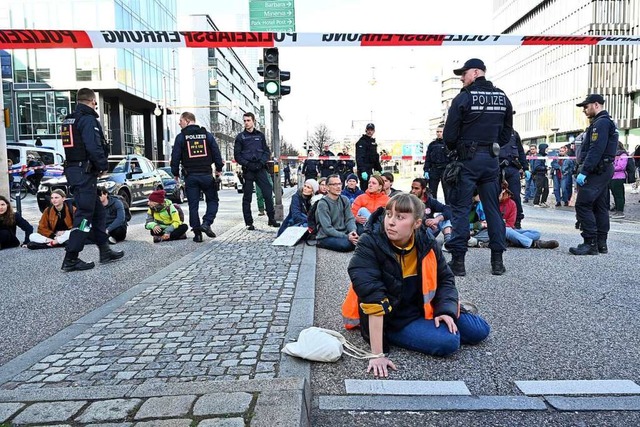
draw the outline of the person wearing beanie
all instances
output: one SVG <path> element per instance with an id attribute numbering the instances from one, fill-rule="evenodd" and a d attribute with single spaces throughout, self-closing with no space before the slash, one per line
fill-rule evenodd
<path id="1" fill-rule="evenodd" d="M 30 242 L 26 245 L 30 249 L 44 249 L 54 247 L 58 247 L 66 243 L 70 236 L 73 225 L 73 215 L 76 209 L 71 202 L 66 200 L 66 193 L 60 189 L 55 189 L 51 192 L 50 199 L 50 205 L 43 212 L 38 227 L 37 231 L 29 236 Z"/>
<path id="2" fill-rule="evenodd" d="M 311 200 L 314 194 L 318 191 L 319 185 L 315 179 L 307 179 L 304 184 L 303 187 L 294 194 L 291 199 L 290 209 L 289 213 L 282 223 L 278 231 L 277 236 L 280 236 L 288 227 L 292 226 L 307 227 L 307 221 L 308 213 L 311 207 Z"/>
<path id="3" fill-rule="evenodd" d="M 149 230 L 155 244 L 167 240 L 171 240 L 186 239 L 186 233 L 189 227 L 181 221 L 179 212 L 170 200 L 166 199 L 166 195 L 164 190 L 155 190 L 150 195 L 147 203 L 149 207 L 145 223 L 145 229 Z"/>
<path id="4" fill-rule="evenodd" d="M 346 177 L 346 183 L 345 187 L 340 194 L 348 198 L 350 203 L 352 205 L 356 198 L 365 193 L 358 187 L 358 179 L 356 174 L 352 173 Z"/>

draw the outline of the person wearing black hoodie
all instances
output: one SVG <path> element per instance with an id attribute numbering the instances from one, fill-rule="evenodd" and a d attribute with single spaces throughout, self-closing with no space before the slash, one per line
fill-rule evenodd
<path id="1" fill-rule="evenodd" d="M 534 207 L 543 208 L 548 208 L 547 200 L 549 193 L 549 185 L 547 175 L 547 170 L 546 159 L 542 158 L 543 159 L 534 159 L 533 166 L 533 171 L 532 171 L 536 185 L 536 191 L 533 203 Z M 537 156 L 546 157 L 547 153 L 546 152 L 548 145 L 543 143 L 538 146 L 539 151 Z"/>
<path id="2" fill-rule="evenodd" d="M 395 365 L 387 356 L 389 344 L 435 356 L 448 356 L 457 351 L 461 344 L 478 344 L 488 336 L 491 329 L 484 319 L 461 308 L 455 283 L 455 279 L 434 239 L 427 234 L 423 221 L 424 205 L 414 194 L 397 194 L 384 207 L 378 208 L 372 215 L 367 223 L 348 267 L 348 273 L 353 285 L 353 290 L 357 296 L 362 337 L 370 343 L 372 353 L 378 356 L 369 360 L 368 372 L 372 371 L 375 376 L 388 376 L 388 368 L 396 369 Z"/>

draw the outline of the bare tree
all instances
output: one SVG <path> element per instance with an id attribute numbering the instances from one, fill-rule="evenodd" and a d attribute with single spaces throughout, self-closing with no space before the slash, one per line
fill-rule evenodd
<path id="1" fill-rule="evenodd" d="M 299 156 L 299 151 L 290 144 L 283 138 L 281 138 L 281 146 L 280 153 L 281 151 L 281 156 Z"/>
<path id="2" fill-rule="evenodd" d="M 313 135 L 309 139 L 309 149 L 313 150 L 317 153 L 322 152 L 324 144 L 332 145 L 336 143 L 331 136 L 328 127 L 323 123 L 317 126 L 315 130 Z"/>

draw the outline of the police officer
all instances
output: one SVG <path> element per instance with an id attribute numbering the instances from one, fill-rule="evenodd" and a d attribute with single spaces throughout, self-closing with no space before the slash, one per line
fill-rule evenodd
<path id="1" fill-rule="evenodd" d="M 437 198 L 438 188 L 441 181 L 442 183 L 445 203 L 446 205 L 448 199 L 447 190 L 447 186 L 443 178 L 445 168 L 449 160 L 448 155 L 449 153 L 445 145 L 443 138 L 443 126 L 441 123 L 436 130 L 436 138 L 428 146 L 425 157 L 424 170 L 424 178 L 428 180 L 430 193 L 432 197 Z"/>
<path id="2" fill-rule="evenodd" d="M 375 125 L 369 122 L 366 126 L 365 132 L 357 142 L 356 145 L 356 164 L 358 173 L 360 180 L 360 186 L 362 191 L 366 191 L 368 187 L 368 178 L 372 175 L 374 170 L 380 172 L 382 171 L 379 155 L 377 151 L 377 145 L 375 139 L 373 136 L 375 132 Z"/>
<path id="3" fill-rule="evenodd" d="M 515 225 L 515 229 L 521 229 L 521 222 L 524 217 L 521 198 L 521 173 L 524 172 L 526 179 L 530 179 L 531 172 L 529 170 L 529 165 L 522 144 L 521 139 L 517 131 L 513 130 L 509 143 L 500 148 L 499 158 L 501 170 L 501 178 L 508 183 L 508 188 L 512 194 L 512 198 L 516 204 L 517 209 L 517 213 Z"/>
<path id="4" fill-rule="evenodd" d="M 97 195 L 97 177 L 108 170 L 107 149 L 102 128 L 98 120 L 96 95 L 92 89 L 84 88 L 77 91 L 76 108 L 72 114 L 66 116 L 61 127 L 61 136 L 66 158 L 64 172 L 77 209 L 74 215 L 73 226 L 66 248 L 66 253 L 61 269 L 66 272 L 91 269 L 95 266 L 94 262 L 87 263 L 79 259 L 79 253 L 83 250 L 86 238 L 93 229 L 95 241 L 99 249 L 100 263 L 105 263 L 124 257 L 124 252 L 110 250 L 105 221 L 105 209 Z"/>
<path id="5" fill-rule="evenodd" d="M 219 148 L 213 135 L 204 128 L 197 125 L 195 115 L 190 112 L 183 112 L 180 117 L 179 124 L 182 132 L 176 136 L 171 158 L 171 169 L 174 176 L 180 177 L 180 164 L 182 164 L 182 171 L 189 208 L 189 222 L 194 234 L 193 242 L 203 242 L 203 231 L 209 238 L 215 238 L 216 236 L 211 227 L 216 217 L 219 206 L 218 187 L 216 180 L 220 175 L 224 166 Z M 206 210 L 201 223 L 199 215 L 199 201 L 201 192 L 205 195 Z M 213 175 L 212 164 L 216 166 L 216 179 Z"/>
<path id="6" fill-rule="evenodd" d="M 348 147 L 343 147 L 342 152 L 338 155 L 341 157 L 338 163 L 338 172 L 344 185 L 346 185 L 347 177 L 354 172 L 355 162 L 352 158 L 348 151 Z"/>
<path id="7" fill-rule="evenodd" d="M 332 159 L 321 159 L 319 163 L 320 165 L 320 173 L 321 177 L 327 177 L 332 174 L 336 174 L 336 170 L 337 160 L 330 158 Z M 325 144 L 323 147 L 323 152 L 319 155 L 322 157 L 335 157 L 335 155 L 330 149 L 329 145 Z"/>
<path id="8" fill-rule="evenodd" d="M 447 246 L 453 256 L 449 265 L 456 276 L 465 276 L 465 258 L 469 236 L 468 216 L 471 208 L 473 191 L 477 187 L 486 216 L 490 241 L 492 274 L 500 275 L 506 272 L 501 255 L 505 249 L 505 226 L 499 210 L 499 147 L 508 144 L 512 133 L 512 107 L 508 97 L 485 78 L 486 67 L 482 60 L 474 58 L 467 61 L 462 68 L 454 70 L 454 74 L 461 76 L 463 87 L 461 91 L 454 99 L 448 113 L 443 135 L 447 148 L 456 151 L 459 160 L 463 165 L 456 185 L 449 190 L 453 230 L 451 239 Z"/>
<path id="9" fill-rule="evenodd" d="M 584 113 L 591 121 L 590 125 L 585 132 L 578 157 L 578 175 L 575 182 L 580 186 L 577 196 L 575 205 L 576 217 L 582 228 L 583 243 L 569 249 L 570 253 L 576 255 L 595 255 L 608 252 L 607 243 L 607 237 L 610 226 L 608 208 L 608 186 L 614 172 L 613 162 L 615 157 L 619 134 L 615 124 L 604 107 L 605 100 L 601 94 L 589 94 L 585 100 L 576 106 L 583 108 Z"/>
<path id="10" fill-rule="evenodd" d="M 243 119 L 245 130 L 237 135 L 234 145 L 234 157 L 237 163 L 242 166 L 245 183 L 243 187 L 243 197 L 242 204 L 244 220 L 248 230 L 255 230 L 251 210 L 251 201 L 253 192 L 254 182 L 260 189 L 264 197 L 268 219 L 268 225 L 275 227 L 281 226 L 275 219 L 275 214 L 273 198 L 273 188 L 269 181 L 266 165 L 271 156 L 264 134 L 255 128 L 255 117 L 253 113 L 248 112 L 243 114 Z"/>
<path id="11" fill-rule="evenodd" d="M 308 158 L 304 162 L 302 168 L 302 173 L 306 179 L 304 180 L 311 179 L 317 179 L 319 171 L 319 165 L 318 161 L 315 157 L 315 153 L 311 149 L 308 153 Z"/>

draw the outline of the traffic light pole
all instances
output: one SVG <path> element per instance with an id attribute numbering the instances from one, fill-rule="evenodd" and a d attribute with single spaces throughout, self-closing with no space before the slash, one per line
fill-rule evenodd
<path id="1" fill-rule="evenodd" d="M 275 159 L 274 168 L 274 182 L 275 206 L 275 219 L 281 222 L 284 218 L 282 200 L 282 190 L 280 176 L 280 158 L 281 152 L 280 152 L 279 121 L 278 99 L 271 99 L 271 127 L 272 145 Z"/>
<path id="2" fill-rule="evenodd" d="M 6 131 L 5 126 L 9 124 L 4 123 L 4 119 L 5 115 L 3 113 L 3 122 L 0 126 L 0 191 L 0 195 L 5 196 L 9 201 L 9 187 L 7 155 L 6 140 Z M 3 100 L 3 89 L 0 81 L 0 101 Z"/>

